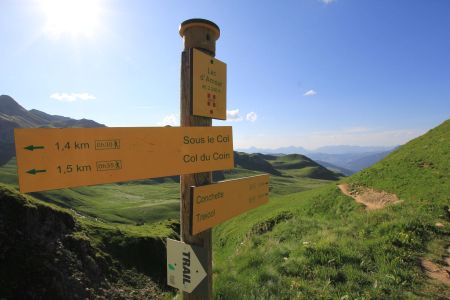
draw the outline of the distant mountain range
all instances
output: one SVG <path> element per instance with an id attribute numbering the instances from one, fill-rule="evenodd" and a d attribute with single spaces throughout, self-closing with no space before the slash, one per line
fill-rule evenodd
<path id="1" fill-rule="evenodd" d="M 331 170 L 339 172 L 345 175 L 350 175 L 372 165 L 382 159 L 398 147 L 368 147 L 344 145 L 337 145 L 335 146 L 326 146 L 313 150 L 309 150 L 302 147 L 298 147 L 292 146 L 273 149 L 258 148 L 254 147 L 243 149 L 238 150 L 249 153 L 257 153 L 278 155 L 299 154 L 306 155 Z"/>
<path id="2" fill-rule="evenodd" d="M 302 147 L 293 146 L 283 147 L 273 149 L 267 148 L 260 148 L 254 147 L 238 149 L 238 151 L 249 153 L 277 154 L 300 154 L 307 155 L 311 153 L 341 154 L 358 154 L 377 153 L 389 151 L 397 147 L 366 146 L 339 145 L 331 145 L 327 146 L 320 147 L 314 150 L 309 150 Z"/>
<path id="3" fill-rule="evenodd" d="M 397 148 L 392 149 L 387 151 L 378 152 L 356 153 L 331 154 L 325 153 L 309 153 L 308 156 L 316 161 L 325 162 L 332 165 L 338 167 L 343 174 L 350 175 L 344 170 L 348 170 L 352 172 L 352 174 L 371 166 L 385 157 Z"/>
<path id="4" fill-rule="evenodd" d="M 55 115 L 50 115 L 44 112 L 35 109 L 27 110 L 24 108 L 11 97 L 6 95 L 0 95 L 0 165 L 5 163 L 15 156 L 14 141 L 14 128 L 51 128 L 74 127 L 92 128 L 97 127 L 104 127 L 106 126 L 91 120 L 85 119 L 78 120 L 66 117 Z"/>
<path id="5" fill-rule="evenodd" d="M 24 108 L 11 97 L 6 95 L 0 95 L 0 165 L 5 163 L 15 156 L 14 141 L 14 128 L 57 128 L 78 127 L 87 128 L 104 127 L 106 126 L 91 120 L 85 119 L 78 120 L 67 117 L 55 115 L 51 115 L 35 109 L 27 110 Z M 305 155 L 334 172 L 340 173 L 348 176 L 370 166 L 383 158 L 395 149 L 394 147 L 365 147 L 357 146 L 339 145 L 337 146 L 327 146 L 319 148 L 315 150 L 308 150 L 302 147 L 283 147 L 275 149 L 266 149 L 253 147 L 246 149 L 240 149 L 240 152 L 279 155 L 298 154 Z M 257 167 L 257 169 L 276 175 L 278 171 L 274 169 L 264 158 L 257 156 L 246 156 L 242 153 L 234 156 L 242 167 L 251 169 Z"/>

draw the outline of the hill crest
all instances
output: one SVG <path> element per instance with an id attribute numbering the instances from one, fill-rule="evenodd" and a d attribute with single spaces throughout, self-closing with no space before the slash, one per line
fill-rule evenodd
<path id="1" fill-rule="evenodd" d="M 105 125 L 86 119 L 79 120 L 56 115 L 51 115 L 35 109 L 27 110 L 11 97 L 7 95 L 0 95 L 0 166 L 7 162 L 15 155 L 14 140 L 14 128 L 36 128 L 47 127 L 52 128 L 75 127 L 90 128 L 101 127 L 105 127 Z"/>

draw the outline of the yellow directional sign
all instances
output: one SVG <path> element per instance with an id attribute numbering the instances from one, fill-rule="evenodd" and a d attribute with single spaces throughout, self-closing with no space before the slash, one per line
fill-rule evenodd
<path id="1" fill-rule="evenodd" d="M 257 207 L 268 202 L 269 185 L 269 174 L 255 176 L 219 182 L 214 184 L 196 187 L 191 187 L 192 203 L 191 227 L 193 235 L 208 229 L 244 212 Z"/>
<path id="2" fill-rule="evenodd" d="M 226 64 L 196 49 L 192 49 L 191 55 L 192 67 L 192 113 L 193 115 L 225 120 L 226 118 Z"/>
<path id="3" fill-rule="evenodd" d="M 139 179 L 230 169 L 234 168 L 234 160 L 231 127 L 164 127 L 160 128 L 113 128 L 15 129 L 15 140 L 20 192 L 29 192 L 124 181 Z"/>

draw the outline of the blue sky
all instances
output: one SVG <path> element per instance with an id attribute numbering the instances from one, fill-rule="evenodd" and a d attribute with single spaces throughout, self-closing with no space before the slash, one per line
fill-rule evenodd
<path id="1" fill-rule="evenodd" d="M 52 0 L 33 1 L 0 0 L 0 94 L 8 94 L 26 108 L 77 118 L 89 118 L 110 126 L 157 126 L 177 122 L 179 117 L 179 75 L 182 40 L 178 34 L 178 26 L 183 20 L 199 17 L 214 21 L 221 29 L 221 36 L 217 43 L 217 58 L 227 63 L 228 69 L 227 85 L 228 107 L 232 121 L 215 121 L 213 125 L 233 125 L 235 148 L 258 147 L 273 148 L 294 145 L 312 149 L 320 146 L 342 144 L 368 146 L 385 146 L 401 144 L 431 129 L 450 117 L 450 0 L 382 0 L 222 1 L 80 1 L 85 7 L 70 6 L 70 2 L 61 8 Z"/>

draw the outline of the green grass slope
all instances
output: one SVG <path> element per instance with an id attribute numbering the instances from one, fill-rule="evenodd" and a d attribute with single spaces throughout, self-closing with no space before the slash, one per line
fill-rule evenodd
<path id="1" fill-rule="evenodd" d="M 270 161 L 273 167 L 281 171 L 285 171 L 282 173 L 288 176 L 296 175 L 309 178 L 327 180 L 337 180 L 343 175 L 329 170 L 307 157 L 303 155 L 297 154 L 288 154 L 290 155 L 278 156 Z"/>
<path id="2" fill-rule="evenodd" d="M 412 201 L 429 203 L 431 199 L 437 199 L 438 202 L 445 201 L 450 205 L 450 183 L 449 179 L 450 169 L 450 119 L 439 126 L 431 130 L 426 134 L 410 142 L 393 152 L 383 160 L 369 168 L 358 173 L 349 178 L 347 182 L 372 187 L 395 193 L 402 199 Z"/>
<path id="3" fill-rule="evenodd" d="M 270 203 L 224 223 L 214 230 L 214 249 L 215 295 L 217 299 L 448 299 L 450 292 L 448 286 L 428 278 L 421 268 L 420 259 L 426 257 L 437 263 L 443 262 L 449 245 L 450 221 L 448 212 L 450 180 L 449 176 L 450 122 L 446 122 L 397 150 L 382 161 L 370 168 L 345 180 L 354 185 L 361 185 L 396 193 L 403 202 L 370 212 L 349 197 L 342 194 L 334 183 L 313 190 L 287 195 L 271 195 Z M 443 227 L 434 225 L 441 222 Z"/>
<path id="4" fill-rule="evenodd" d="M 169 224 L 161 224 L 158 231 L 156 226 L 130 229 L 125 225 L 118 227 L 111 226 L 58 207 L 18 193 L 13 188 L 0 184 L 0 299 L 128 299 L 132 293 L 134 299 L 163 299 L 164 293 L 160 287 L 164 277 L 165 247 L 161 236 L 175 236 Z M 138 261 L 136 257 L 144 257 L 143 252 L 151 259 Z"/>
<path id="5" fill-rule="evenodd" d="M 138 225 L 155 223 L 170 219 L 179 220 L 179 184 L 175 178 L 159 178 L 145 180 L 68 189 L 31 193 L 35 198 L 66 208 L 71 209 L 82 215 L 93 217 L 107 223 Z M 232 179 L 259 174 L 271 169 L 281 176 L 272 175 L 270 186 L 272 193 L 276 195 L 287 194 L 311 189 L 330 183 L 328 174 L 334 174 L 326 170 L 325 179 L 310 178 L 311 169 L 319 170 L 318 164 L 313 163 L 311 167 L 295 168 L 277 171 L 270 162 L 271 157 L 239 153 L 237 162 L 245 161 L 244 165 L 250 165 L 252 169 L 244 169 L 240 164 L 234 169 L 218 175 L 216 179 Z M 14 157 L 6 164 L 0 167 L 0 181 L 18 189 L 16 165 L 16 161 Z"/>

